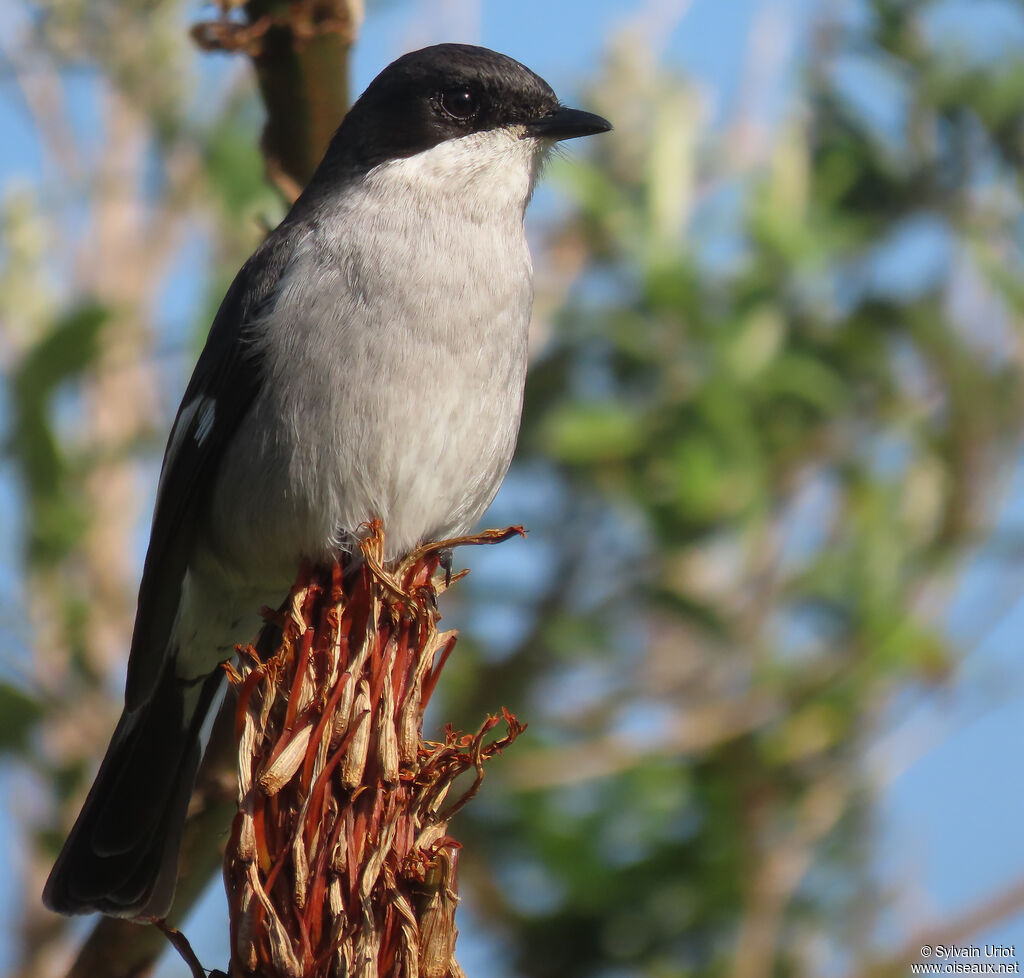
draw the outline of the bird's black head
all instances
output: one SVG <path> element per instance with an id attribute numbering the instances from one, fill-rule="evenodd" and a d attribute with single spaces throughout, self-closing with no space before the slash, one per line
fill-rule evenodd
<path id="1" fill-rule="evenodd" d="M 367 169 L 388 160 L 409 157 L 453 138 L 504 127 L 522 127 L 522 135 L 555 140 L 605 131 L 612 127 L 602 117 L 562 107 L 549 84 L 519 62 L 485 48 L 461 44 L 441 44 L 405 54 L 382 71 L 351 108 L 334 138 L 326 158 L 331 163 Z"/>

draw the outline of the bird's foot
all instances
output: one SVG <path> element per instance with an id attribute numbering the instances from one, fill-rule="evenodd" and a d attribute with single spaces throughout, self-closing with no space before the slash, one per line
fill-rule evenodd
<path id="1" fill-rule="evenodd" d="M 445 576 L 445 588 L 447 589 L 451 584 L 454 553 L 453 548 L 447 547 L 437 552 L 440 567 L 444 570 Z"/>

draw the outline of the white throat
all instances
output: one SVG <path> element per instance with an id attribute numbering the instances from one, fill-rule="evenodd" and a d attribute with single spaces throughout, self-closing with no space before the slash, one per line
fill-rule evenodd
<path id="1" fill-rule="evenodd" d="M 435 202 L 441 197 L 443 207 L 482 220 L 491 220 L 498 214 L 515 213 L 520 221 L 530 199 L 551 143 L 529 137 L 523 138 L 521 126 L 470 134 L 461 138 L 448 140 L 413 156 L 383 163 L 371 170 L 365 178 L 366 191 L 398 195 L 407 200 L 428 197 Z"/>

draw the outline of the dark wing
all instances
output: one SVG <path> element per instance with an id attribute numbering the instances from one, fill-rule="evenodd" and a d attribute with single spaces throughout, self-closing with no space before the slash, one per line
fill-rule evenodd
<path id="1" fill-rule="evenodd" d="M 126 710 L 133 710 L 149 698 L 162 671 L 164 658 L 178 608 L 183 579 L 194 548 L 196 534 L 226 448 L 260 389 L 262 371 L 259 357 L 247 339 L 246 330 L 270 299 L 290 257 L 299 228 L 282 224 L 241 268 L 220 306 L 172 427 L 162 466 L 149 545 L 143 571 L 128 668 L 125 698 Z"/>

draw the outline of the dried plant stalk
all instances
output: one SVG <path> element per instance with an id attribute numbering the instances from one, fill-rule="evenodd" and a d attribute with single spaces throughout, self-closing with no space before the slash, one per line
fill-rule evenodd
<path id="1" fill-rule="evenodd" d="M 361 565 L 347 574 L 342 565 L 304 569 L 281 612 L 271 613 L 255 647 L 246 648 L 228 675 L 238 691 L 239 807 L 225 855 L 225 878 L 231 921 L 232 975 L 270 978 L 350 977 L 443 978 L 462 975 L 454 957 L 458 843 L 448 835 L 448 821 L 479 789 L 484 761 L 515 740 L 523 727 L 504 710 L 505 735 L 486 742 L 498 719 L 490 716 L 473 735 L 446 729 L 443 742 L 423 742 L 421 718 L 456 639 L 453 632 L 439 632 L 436 597 L 449 583 L 438 571 L 443 550 L 457 544 L 495 543 L 521 530 L 516 528 L 435 544 L 417 551 L 392 572 L 383 569 L 383 534 L 376 524 L 363 544 Z M 477 773 L 472 785 L 455 800 L 447 800 L 455 778 L 471 769 Z"/>

